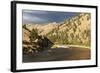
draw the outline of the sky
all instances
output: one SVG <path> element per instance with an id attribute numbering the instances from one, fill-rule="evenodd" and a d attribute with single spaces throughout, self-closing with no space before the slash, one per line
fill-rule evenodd
<path id="1" fill-rule="evenodd" d="M 30 23 L 35 23 L 39 24 L 48 23 L 57 22 L 58 23 L 70 18 L 76 16 L 80 14 L 81 13 L 69 12 L 65 12 L 51 11 L 47 11 L 33 10 L 23 10 L 22 13 L 23 22 L 24 24 L 27 23 L 25 24 Z"/>

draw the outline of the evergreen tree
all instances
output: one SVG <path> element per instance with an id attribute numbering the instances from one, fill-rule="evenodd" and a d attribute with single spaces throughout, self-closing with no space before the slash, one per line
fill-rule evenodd
<path id="1" fill-rule="evenodd" d="M 35 29 L 32 29 L 31 33 L 30 31 L 30 42 L 32 43 L 38 36 L 38 34 L 36 30 Z"/>

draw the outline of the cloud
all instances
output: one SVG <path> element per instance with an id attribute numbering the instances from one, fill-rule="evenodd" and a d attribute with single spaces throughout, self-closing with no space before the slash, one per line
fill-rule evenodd
<path id="1" fill-rule="evenodd" d="M 65 20 L 66 19 L 68 19 L 79 14 L 80 13 L 70 12 L 61 12 L 51 11 L 47 11 L 33 10 L 23 10 L 23 22 L 26 23 L 43 23 L 56 22 L 61 22 Z"/>
<path id="2" fill-rule="evenodd" d="M 46 11 L 42 11 L 36 10 L 32 11 L 34 10 L 23 10 L 23 13 L 30 14 L 48 14 L 48 12 Z"/>
<path id="3" fill-rule="evenodd" d="M 48 22 L 48 19 L 45 19 L 41 17 L 29 14 L 23 14 L 23 22 L 26 23 L 37 23 L 38 22 L 39 23 L 44 22 Z"/>

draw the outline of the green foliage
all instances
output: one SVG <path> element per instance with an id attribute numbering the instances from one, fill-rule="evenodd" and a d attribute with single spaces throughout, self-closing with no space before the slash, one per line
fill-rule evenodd
<path id="1" fill-rule="evenodd" d="M 37 37 L 38 39 L 38 34 L 36 29 L 32 29 L 32 31 L 30 33 L 30 40 L 31 44 Z"/>
<path id="2" fill-rule="evenodd" d="M 81 25 L 81 21 L 78 19 L 77 21 L 78 25 Z"/>
<path id="3" fill-rule="evenodd" d="M 88 14 L 87 16 L 87 20 L 90 20 L 91 18 L 91 14 Z"/>

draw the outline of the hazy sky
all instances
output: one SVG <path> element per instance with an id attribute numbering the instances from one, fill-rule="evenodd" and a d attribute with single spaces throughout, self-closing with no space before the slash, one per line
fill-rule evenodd
<path id="1" fill-rule="evenodd" d="M 23 10 L 23 17 L 22 15 L 23 19 L 23 23 L 46 23 L 57 22 L 61 22 L 65 20 L 66 19 L 68 19 L 74 16 L 80 15 L 78 14 L 80 13 L 70 12 L 64 12 L 50 11 L 46 11 L 32 10 Z"/>

